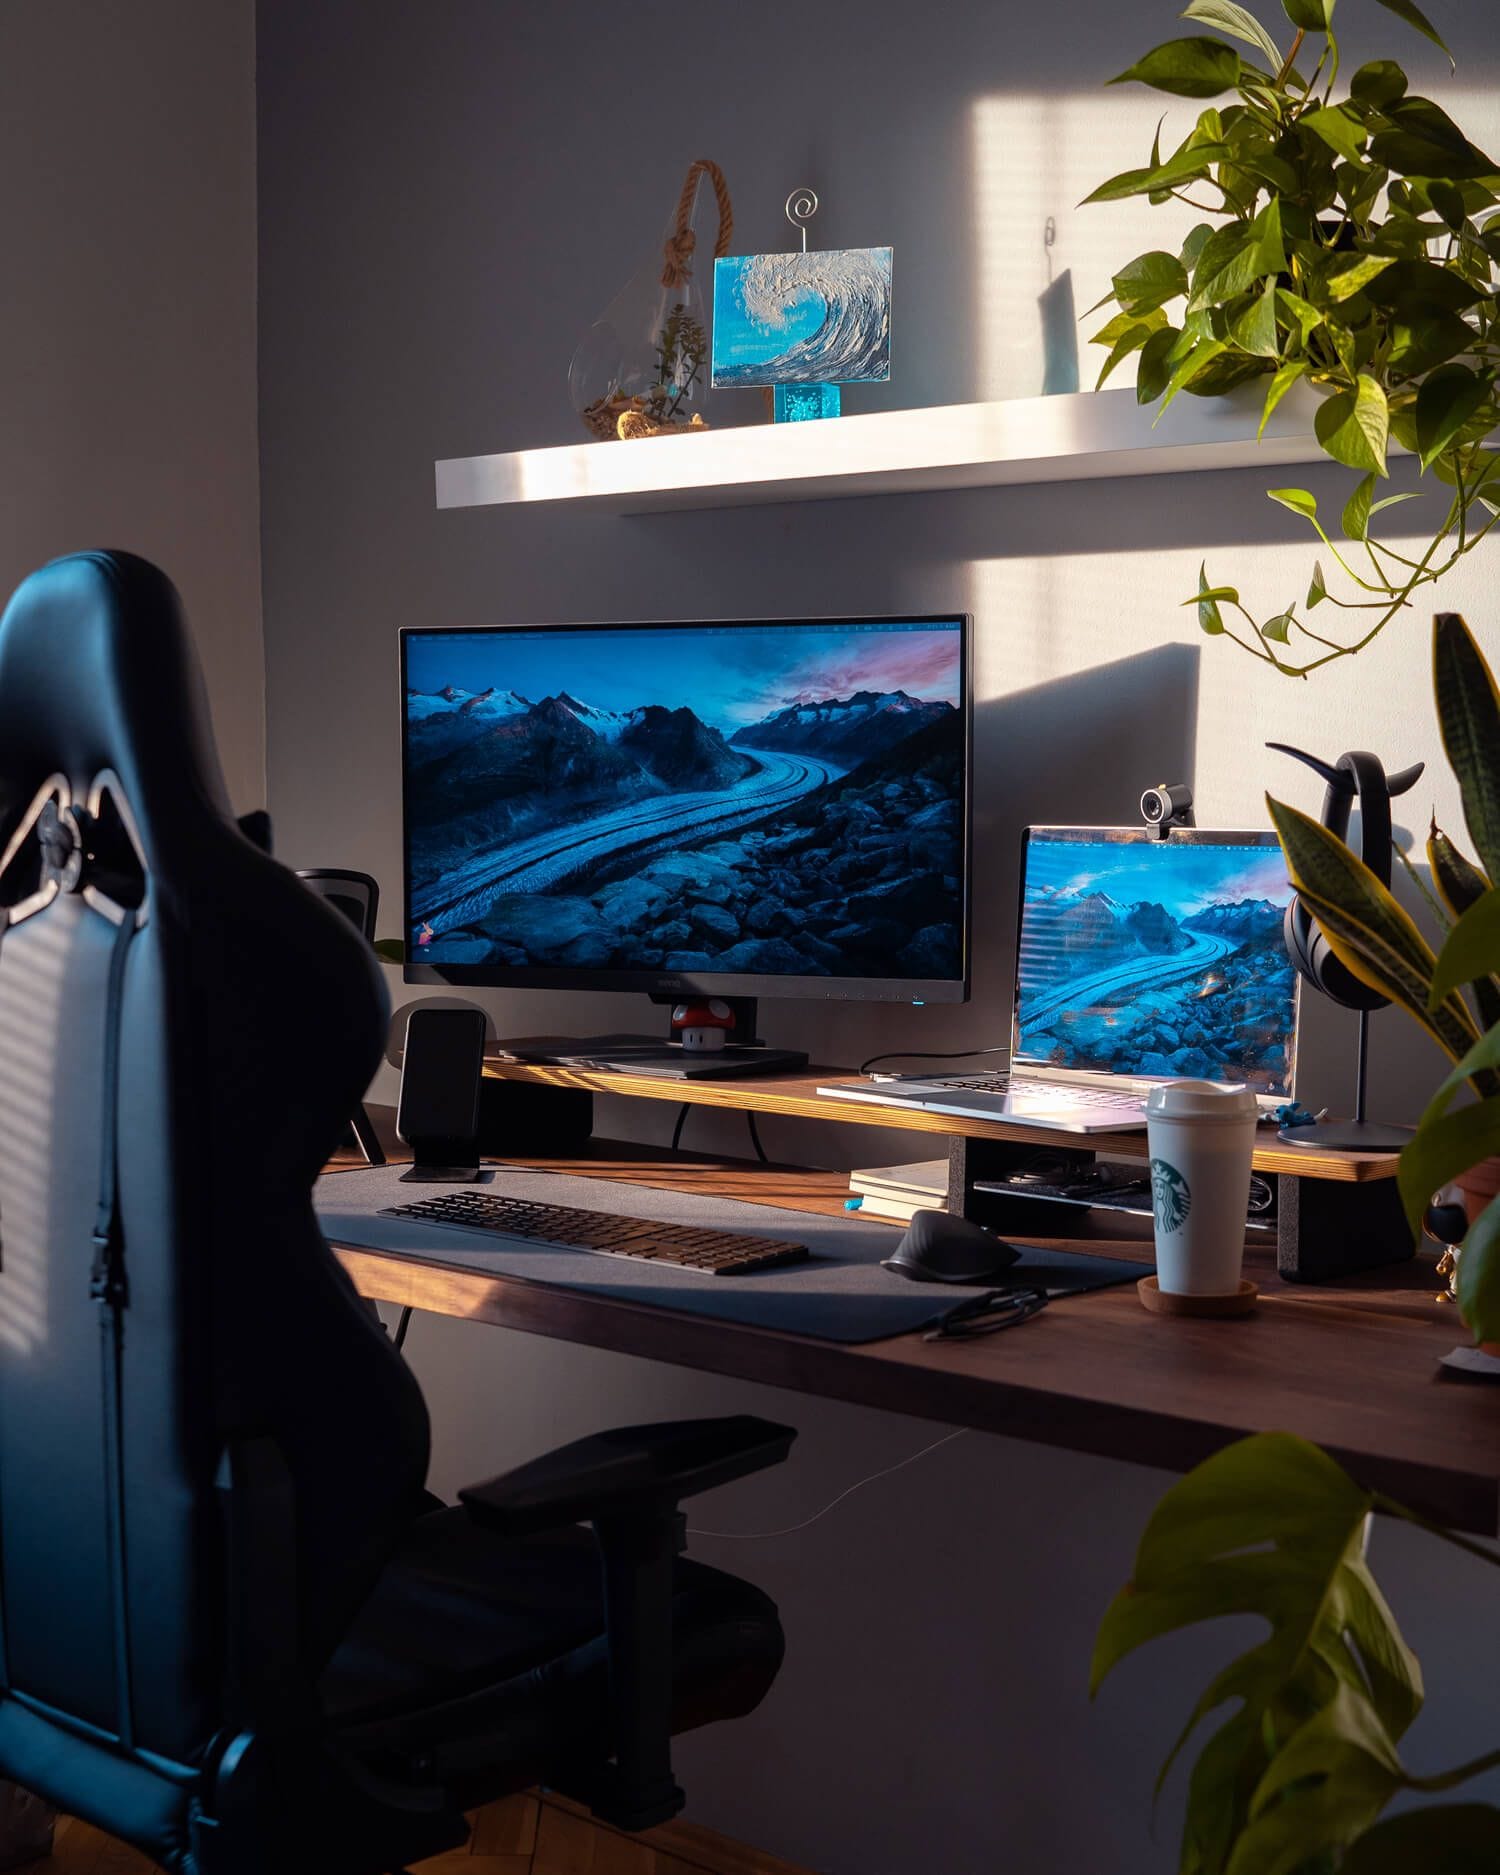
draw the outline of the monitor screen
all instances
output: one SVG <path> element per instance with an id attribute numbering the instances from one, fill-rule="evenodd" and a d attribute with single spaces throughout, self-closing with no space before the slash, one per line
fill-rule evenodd
<path id="1" fill-rule="evenodd" d="M 1298 979 L 1282 939 L 1283 916 L 1292 891 L 1275 833 L 1183 830 L 1163 841 L 1147 829 L 1030 829 L 1026 831 L 1014 1030 L 1014 1058 L 1031 1064 L 1141 1078 L 1201 1078 L 1246 1084 L 1265 1095 L 1291 1094 Z"/>
<path id="2" fill-rule="evenodd" d="M 403 632 L 404 780 L 408 978 L 466 983 L 953 1000 L 965 995 L 969 730 L 966 617 L 418 630 Z"/>

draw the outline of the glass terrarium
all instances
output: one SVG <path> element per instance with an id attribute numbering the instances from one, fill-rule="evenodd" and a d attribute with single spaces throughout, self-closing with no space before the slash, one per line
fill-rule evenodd
<path id="1" fill-rule="evenodd" d="M 568 374 L 573 405 L 591 436 L 599 440 L 677 433 L 706 427 L 700 408 L 708 384 L 709 347 L 704 301 L 694 277 L 693 265 L 697 244 L 696 220 L 701 182 L 709 178 L 719 213 L 714 255 L 726 254 L 732 237 L 732 209 L 721 169 L 706 158 L 692 163 L 657 257 L 643 266 L 590 327 L 574 353 Z"/>

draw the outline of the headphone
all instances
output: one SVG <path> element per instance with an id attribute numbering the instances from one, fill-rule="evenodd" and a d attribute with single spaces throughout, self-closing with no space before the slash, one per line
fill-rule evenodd
<path id="1" fill-rule="evenodd" d="M 1327 784 L 1320 823 L 1341 840 L 1345 840 L 1356 800 L 1360 810 L 1360 859 L 1387 888 L 1392 876 L 1392 837 L 1391 800 L 1412 788 L 1425 769 L 1422 762 L 1389 777 L 1378 757 L 1365 751 L 1345 752 L 1331 765 L 1290 745 L 1273 742 L 1266 747 L 1291 755 L 1321 775 Z M 1334 954 L 1315 917 L 1294 892 L 1284 916 L 1284 938 L 1291 960 L 1304 979 L 1335 1003 L 1356 1010 L 1372 1011 L 1387 1006 L 1389 999 L 1357 978 Z"/>

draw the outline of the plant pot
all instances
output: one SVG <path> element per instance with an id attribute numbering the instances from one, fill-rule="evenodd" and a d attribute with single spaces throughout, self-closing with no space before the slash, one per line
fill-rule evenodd
<path id="1" fill-rule="evenodd" d="M 1471 1168 L 1456 1180 L 1471 1228 L 1491 1202 L 1500 1196 L 1500 1156 L 1492 1156 Z M 1500 1342 L 1481 1343 L 1481 1352 L 1500 1357 Z"/>

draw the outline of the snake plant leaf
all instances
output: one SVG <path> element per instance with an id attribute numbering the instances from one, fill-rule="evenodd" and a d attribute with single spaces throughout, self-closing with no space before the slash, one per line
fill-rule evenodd
<path id="1" fill-rule="evenodd" d="M 1257 442 L 1262 439 L 1271 417 L 1275 410 L 1294 384 L 1307 374 L 1309 368 L 1307 362 L 1299 359 L 1282 365 L 1272 379 L 1266 395 L 1257 436 Z"/>
<path id="2" fill-rule="evenodd" d="M 1485 402 L 1491 387 L 1490 378 L 1478 374 L 1462 363 L 1455 362 L 1442 365 L 1425 378 L 1418 392 L 1416 415 L 1421 466 L 1426 469 L 1453 440 Z"/>
<path id="3" fill-rule="evenodd" d="M 1442 1870 L 1442 1875 L 1491 1875 L 1500 1865 L 1500 1810 L 1481 1804 L 1432 1805 L 1384 1819 L 1362 1834 L 1349 1848 L 1341 1865 L 1341 1875 L 1411 1875 L 1418 1869 Z"/>
<path id="4" fill-rule="evenodd" d="M 1209 37 L 1188 37 L 1167 42 L 1153 49 L 1125 71 L 1107 81 L 1112 84 L 1138 81 L 1176 96 L 1207 99 L 1234 89 L 1240 76 L 1241 59 L 1233 49 Z"/>
<path id="5" fill-rule="evenodd" d="M 1357 70 L 1350 81 L 1351 96 L 1360 103 L 1371 109 L 1383 111 L 1404 96 L 1408 88 L 1408 80 L 1401 66 L 1392 60 L 1377 60 L 1366 63 Z"/>
<path id="6" fill-rule="evenodd" d="M 1413 0 L 1376 0 L 1379 5 L 1403 20 L 1441 49 L 1449 58 L 1451 67 L 1456 70 L 1456 63 L 1449 49 L 1430 21 Z"/>
<path id="7" fill-rule="evenodd" d="M 1387 476 L 1386 455 L 1389 432 L 1389 408 L 1385 390 L 1370 373 L 1360 372 L 1355 390 L 1341 392 L 1321 403 L 1315 415 L 1315 433 L 1326 454 L 1346 466 Z"/>
<path id="8" fill-rule="evenodd" d="M 1421 1117 L 1418 1131 L 1439 1119 L 1449 1108 L 1454 1096 L 1467 1082 L 1484 1081 L 1500 1068 L 1500 1025 L 1492 1025 L 1455 1066 L 1431 1098 Z M 1485 1092 L 1500 1092 L 1500 1087 L 1488 1084 Z"/>
<path id="9" fill-rule="evenodd" d="M 1456 996 L 1451 996 L 1434 1011 L 1426 1003 L 1431 967 L 1419 968 L 1381 934 L 1337 904 L 1305 888 L 1301 894 L 1336 955 L 1357 978 L 1399 1004 L 1415 1017 L 1456 1061 L 1478 1039 L 1479 1031 L 1469 1008 Z"/>
<path id="10" fill-rule="evenodd" d="M 1447 835 L 1433 822 L 1426 849 L 1434 880 L 1441 897 L 1455 917 L 1459 917 L 1489 889 L 1489 881 L 1454 845 Z"/>
<path id="11" fill-rule="evenodd" d="M 1419 1234 L 1422 1217 L 1433 1196 L 1444 1185 L 1500 1150 L 1500 1096 L 1491 1097 L 1451 1110 L 1435 1121 L 1424 1124 L 1403 1150 L 1398 1169 L 1398 1184 L 1405 1212 L 1414 1236 Z M 1500 1325 L 1485 1339 L 1500 1338 Z"/>
<path id="12" fill-rule="evenodd" d="M 1429 1008 L 1439 1003 L 1451 992 L 1485 977 L 1500 975 L 1500 888 L 1491 888 L 1463 912 L 1447 937 L 1438 955 L 1429 997 Z"/>
<path id="13" fill-rule="evenodd" d="M 1227 1875 L 1287 1875 L 1314 1862 L 1320 1853 L 1335 1854 L 1359 1837 L 1407 1780 L 1394 1746 L 1365 1698 L 1342 1683 L 1327 1706 L 1297 1729 L 1271 1762 L 1252 1799 L 1249 1824 L 1240 1837 L 1227 1866 Z"/>
<path id="14" fill-rule="evenodd" d="M 1465 818 L 1481 866 L 1491 881 L 1500 882 L 1500 699 L 1490 667 L 1462 617 L 1454 612 L 1437 615 L 1434 627 L 1434 683 L 1440 731 L 1448 761 L 1458 781 Z"/>
<path id="15" fill-rule="evenodd" d="M 1233 0 L 1192 0 L 1180 17 L 1200 24 L 1210 26 L 1256 47 L 1264 56 L 1272 72 L 1278 71 L 1282 63 L 1282 55 L 1270 35 L 1255 17 Z"/>
<path id="16" fill-rule="evenodd" d="M 1292 881 L 1320 925 L 1336 956 L 1362 981 L 1406 1007 L 1457 1060 L 1479 1037 L 1472 1015 L 1457 994 L 1448 996 L 1435 1010 L 1427 1006 L 1437 958 L 1413 921 L 1388 890 L 1342 840 L 1309 816 L 1268 796 L 1267 801 Z"/>
<path id="17" fill-rule="evenodd" d="M 1465 1237 L 1458 1271 L 1457 1300 L 1464 1320 L 1474 1334 L 1476 1343 L 1500 1340 L 1500 1198 L 1490 1202 L 1471 1226 Z"/>

